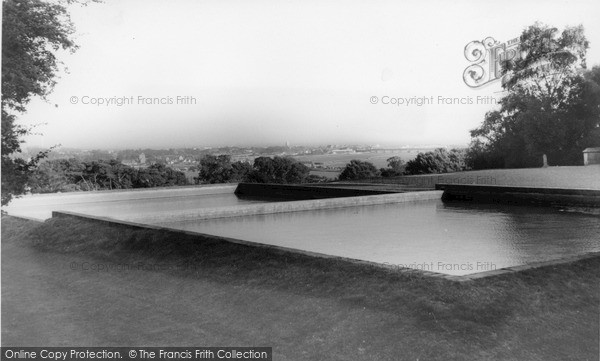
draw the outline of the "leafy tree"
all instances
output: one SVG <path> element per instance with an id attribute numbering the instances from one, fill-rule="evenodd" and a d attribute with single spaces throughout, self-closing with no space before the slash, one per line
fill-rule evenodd
<path id="1" fill-rule="evenodd" d="M 378 177 L 380 174 L 376 167 L 371 163 L 366 161 L 356 160 L 351 160 L 345 167 L 342 171 L 339 176 L 339 180 L 354 180 L 371 178 Z"/>
<path id="2" fill-rule="evenodd" d="M 74 29 L 66 9 L 62 4 L 52 4 L 39 0 L 4 0 L 2 6 L 2 87 L 1 112 L 2 153 L 1 157 L 2 191 L 2 205 L 8 204 L 13 196 L 24 193 L 27 180 L 41 159 L 47 155 L 47 150 L 28 160 L 16 157 L 21 150 L 22 137 L 31 131 L 15 123 L 16 118 L 14 113 L 22 113 L 33 96 L 45 97 L 53 88 L 59 64 L 54 53 L 60 49 L 73 51 L 77 48 L 71 38 Z"/>
<path id="3" fill-rule="evenodd" d="M 403 167 L 404 163 L 404 162 L 401 157 L 397 156 L 395 156 L 387 159 L 388 167 L 397 171 L 401 171 Z"/>
<path id="4" fill-rule="evenodd" d="M 310 171 L 308 167 L 290 157 L 277 157 L 277 156 L 272 159 L 274 172 L 274 179 L 276 183 L 301 183 L 305 180 L 308 175 Z"/>
<path id="5" fill-rule="evenodd" d="M 309 175 L 310 169 L 301 163 L 289 157 L 283 157 L 275 156 L 274 158 L 266 157 L 259 157 L 255 159 L 252 171 L 248 173 L 244 180 L 244 181 L 257 183 L 276 183 L 291 184 L 304 183 Z"/>
<path id="6" fill-rule="evenodd" d="M 390 177 L 402 175 L 405 167 L 404 161 L 398 156 L 395 156 L 387 159 L 388 164 L 388 168 L 381 168 L 380 171 L 382 177 Z"/>
<path id="7" fill-rule="evenodd" d="M 136 173 L 134 169 L 119 162 L 118 160 L 113 159 L 108 161 L 102 160 L 81 163 L 82 170 L 80 174 L 81 190 L 97 190 L 106 189 L 110 190 L 115 189 L 125 189 L 132 188 L 136 177 Z"/>
<path id="8" fill-rule="evenodd" d="M 494 152 L 490 151 L 490 147 L 480 140 L 474 138 L 471 142 L 466 152 L 465 158 L 465 162 L 468 168 L 475 169 L 503 168 L 505 159 L 498 151 Z"/>
<path id="9" fill-rule="evenodd" d="M 39 165 L 33 172 L 29 178 L 27 183 L 29 184 L 32 193 L 44 193 L 65 192 L 82 190 L 81 185 L 77 183 L 81 180 L 81 174 L 83 169 L 82 164 L 73 159 L 60 159 L 58 160 L 48 160 L 42 161 Z"/>
<path id="10" fill-rule="evenodd" d="M 466 170 L 465 160 L 466 150 L 453 149 L 448 151 L 444 148 L 438 148 L 433 151 L 418 154 L 416 158 L 407 162 L 406 166 L 405 173 L 410 175 L 436 173 L 446 173 Z"/>
<path id="11" fill-rule="evenodd" d="M 134 188 L 140 188 L 159 187 L 183 185 L 187 185 L 187 180 L 183 172 L 174 170 L 171 168 L 167 167 L 163 164 L 156 163 L 144 169 L 138 170 L 137 178 L 134 182 Z"/>
<path id="12" fill-rule="evenodd" d="M 275 172 L 273 161 L 270 157 L 258 157 L 254 160 L 252 172 L 248 173 L 244 181 L 248 182 L 259 183 L 276 183 L 274 174 Z"/>
<path id="13" fill-rule="evenodd" d="M 581 151 L 586 147 L 600 144 L 600 84 L 600 68 L 595 67 L 590 71 L 586 71 L 585 57 L 588 46 L 582 27 L 567 27 L 560 35 L 557 29 L 537 23 L 523 31 L 520 40 L 520 51 L 523 55 L 517 60 L 503 63 L 504 68 L 508 73 L 508 80 L 502 85 L 508 94 L 500 101 L 501 109 L 488 112 L 481 126 L 471 131 L 472 141 L 468 159 L 469 165 L 476 168 L 489 166 L 524 167 L 541 165 L 542 155 L 546 154 L 550 163 L 556 165 L 581 164 Z"/>
<path id="14" fill-rule="evenodd" d="M 252 170 L 253 169 L 251 164 L 247 162 L 238 161 L 231 164 L 232 172 L 230 180 L 232 182 L 239 182 L 243 180 Z"/>
<path id="15" fill-rule="evenodd" d="M 114 159 L 83 162 L 73 159 L 61 159 L 42 162 L 29 178 L 28 182 L 31 186 L 31 193 L 46 193 L 53 192 L 101 190 L 157 187 L 183 185 L 188 184 L 184 173 L 172 169 L 160 164 L 154 164 L 144 169 L 137 170 Z"/>
<path id="16" fill-rule="evenodd" d="M 200 160 L 200 169 L 198 178 L 194 178 L 199 182 L 204 183 L 217 183 L 238 182 L 245 178 L 248 173 L 252 171 L 252 165 L 246 162 L 237 161 L 232 163 L 230 155 L 204 155 Z"/>
<path id="17" fill-rule="evenodd" d="M 218 155 L 218 156 L 207 154 L 200 159 L 200 170 L 198 180 L 203 183 L 226 183 L 230 181 L 233 174 L 233 170 L 231 162 L 231 156 L 227 155 Z"/>

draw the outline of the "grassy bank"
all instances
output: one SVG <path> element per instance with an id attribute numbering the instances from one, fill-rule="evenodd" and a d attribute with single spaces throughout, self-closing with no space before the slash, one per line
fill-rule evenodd
<path id="1" fill-rule="evenodd" d="M 406 273 L 353 264 L 345 261 L 321 259 L 217 241 L 207 241 L 198 237 L 157 231 L 128 229 L 116 226 L 103 226 L 85 221 L 54 219 L 41 223 L 10 217 L 2 217 L 2 241 L 36 249 L 44 253 L 69 254 L 115 264 L 152 264 L 162 271 L 144 269 L 135 272 L 167 272 L 170 277 L 192 279 L 203 282 L 202 294 L 222 292 L 225 286 L 236 298 L 228 312 L 234 314 L 253 302 L 258 291 L 261 295 L 260 304 L 269 305 L 265 315 L 270 327 L 286 331 L 274 333 L 248 324 L 246 329 L 230 328 L 231 336 L 243 332 L 262 340 L 268 332 L 269 338 L 263 344 L 272 345 L 277 359 L 360 360 L 596 360 L 598 356 L 600 262 L 598 258 L 478 280 L 465 284 L 424 277 L 416 273 Z M 222 306 L 201 305 L 214 313 L 215 320 L 225 316 Z M 304 299 L 301 309 L 291 300 Z"/>

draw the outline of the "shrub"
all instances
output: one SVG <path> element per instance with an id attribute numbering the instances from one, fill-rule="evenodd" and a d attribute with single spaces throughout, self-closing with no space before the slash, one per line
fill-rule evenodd
<path id="1" fill-rule="evenodd" d="M 353 180 L 370 178 L 379 177 L 380 175 L 379 171 L 372 163 L 364 161 L 358 160 L 351 160 L 346 166 L 341 173 L 338 180 Z"/>
<path id="2" fill-rule="evenodd" d="M 406 163 L 405 174 L 412 175 L 418 174 L 445 173 L 467 170 L 465 159 L 466 151 L 463 149 L 453 149 L 449 151 L 443 148 L 438 148 L 433 151 L 418 154 L 416 158 Z"/>

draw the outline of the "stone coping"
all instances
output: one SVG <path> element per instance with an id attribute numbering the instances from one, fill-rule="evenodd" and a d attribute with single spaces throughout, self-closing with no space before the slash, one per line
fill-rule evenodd
<path id="1" fill-rule="evenodd" d="M 187 221 L 259 215 L 319 210 L 363 206 L 409 202 L 440 199 L 443 193 L 442 191 L 424 191 L 422 192 L 390 193 L 362 196 L 317 199 L 277 202 L 272 202 L 231 206 L 197 209 L 192 211 L 172 212 L 164 213 L 151 216 L 132 217 L 128 217 L 127 220 L 132 221 L 140 221 L 154 223 L 187 222 Z"/>

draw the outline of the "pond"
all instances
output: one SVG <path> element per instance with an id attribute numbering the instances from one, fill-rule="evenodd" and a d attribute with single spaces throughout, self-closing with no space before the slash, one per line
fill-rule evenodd
<path id="1" fill-rule="evenodd" d="M 545 207 L 463 203 L 445 203 L 437 199 L 331 209 L 314 209 L 306 211 L 264 214 L 255 214 L 261 206 L 274 200 L 261 198 L 239 198 L 233 193 L 235 185 L 190 187 L 127 191 L 74 193 L 26 196 L 11 203 L 6 209 L 11 215 L 42 219 L 50 218 L 52 210 L 61 210 L 203 233 L 300 250 L 387 264 L 392 266 L 414 268 L 454 275 L 463 275 L 600 251 L 600 216 Z M 219 208 L 228 210 L 227 215 L 235 215 L 237 210 L 252 208 L 249 215 L 201 220 L 196 216 L 206 213 L 219 213 Z"/>
<path id="2" fill-rule="evenodd" d="M 566 257 L 600 250 L 600 216 L 562 211 L 553 208 L 499 205 L 479 205 L 460 203 L 446 203 L 434 200 L 425 201 L 262 215 L 215 219 L 200 221 L 168 222 L 157 223 L 163 226 L 302 250 L 387 264 L 400 267 L 408 267 L 455 275 L 462 275 Z"/>

